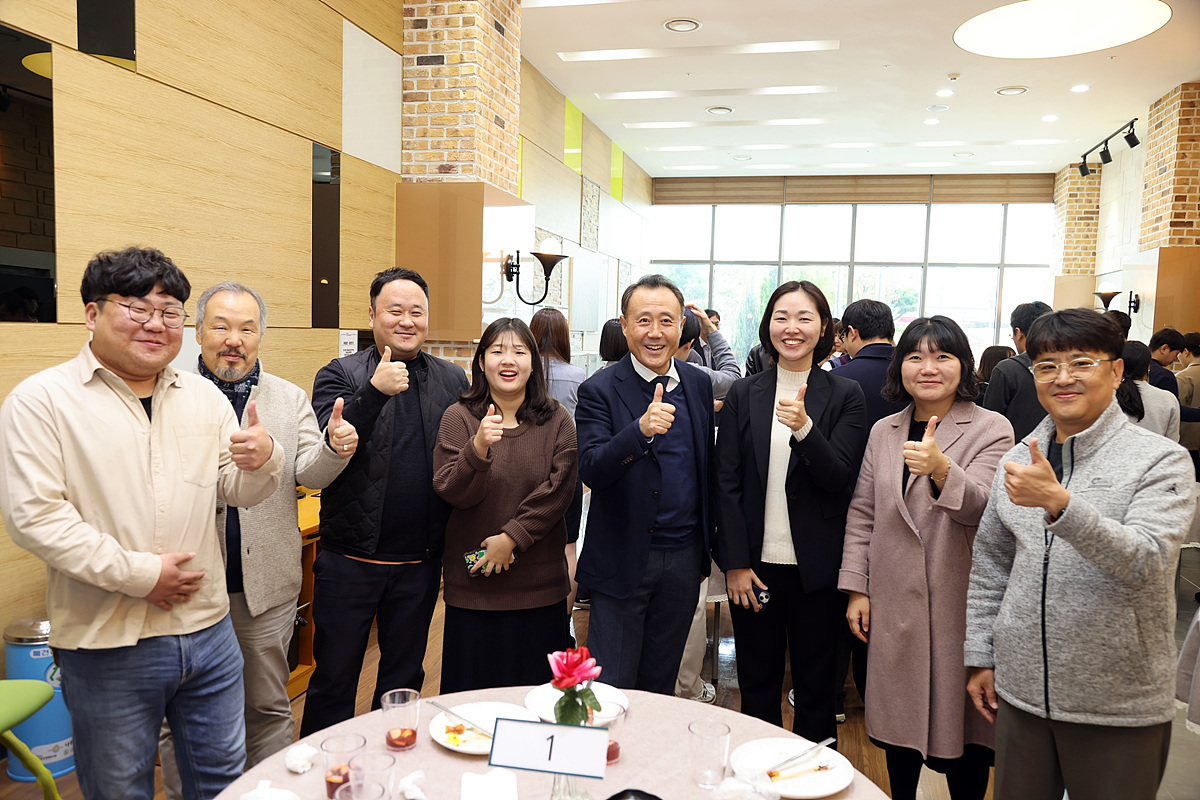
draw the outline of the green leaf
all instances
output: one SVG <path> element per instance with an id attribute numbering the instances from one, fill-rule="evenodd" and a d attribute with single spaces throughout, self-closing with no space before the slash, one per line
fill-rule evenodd
<path id="1" fill-rule="evenodd" d="M 557 701 L 554 707 L 555 721 L 561 724 L 581 725 L 587 720 L 587 711 L 585 706 L 575 694 L 565 694 Z"/>
<path id="2" fill-rule="evenodd" d="M 586 706 L 594 711 L 598 711 L 601 710 L 601 704 L 591 688 L 584 688 L 579 693 L 580 698 Z"/>

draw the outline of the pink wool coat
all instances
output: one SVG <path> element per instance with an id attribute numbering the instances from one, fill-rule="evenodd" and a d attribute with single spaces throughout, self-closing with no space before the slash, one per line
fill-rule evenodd
<path id="1" fill-rule="evenodd" d="M 968 671 L 964 664 L 966 598 L 974 534 L 987 502 L 1000 459 L 1014 444 L 1013 428 L 1004 416 L 960 400 L 936 426 L 936 444 L 953 462 L 943 489 L 935 498 L 931 478 L 909 476 L 907 494 L 902 494 L 903 444 L 908 438 L 913 407 L 881 420 L 873 426 L 848 518 L 838 588 L 869 595 L 871 603 L 866 700 L 867 734 L 882 742 L 917 750 L 927 757 L 955 758 L 962 755 L 964 742 L 993 746 L 993 728 L 975 711 L 966 693 Z"/>

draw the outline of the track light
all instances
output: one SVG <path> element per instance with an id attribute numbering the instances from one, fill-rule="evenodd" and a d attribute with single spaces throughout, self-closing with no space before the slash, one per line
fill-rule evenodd
<path id="1" fill-rule="evenodd" d="M 1078 170 L 1081 176 L 1086 177 L 1091 174 L 1091 170 L 1088 165 L 1085 157 L 1078 166 Z"/>
<path id="2" fill-rule="evenodd" d="M 1134 131 L 1133 121 L 1131 122 L 1127 132 L 1123 137 L 1126 143 L 1131 149 L 1138 146 L 1140 142 Z"/>
<path id="3" fill-rule="evenodd" d="M 1113 158 L 1106 139 L 1106 141 L 1099 153 L 1099 158 L 1104 165 L 1112 162 Z"/>

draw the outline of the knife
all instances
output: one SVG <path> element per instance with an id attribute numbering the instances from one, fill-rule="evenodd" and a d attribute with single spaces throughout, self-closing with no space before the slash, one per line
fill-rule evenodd
<path id="1" fill-rule="evenodd" d="M 767 770 L 767 774 L 778 771 L 783 767 L 798 761 L 826 746 L 834 742 L 835 737 L 830 737 L 809 747 L 797 754 L 787 758 Z"/>
<path id="2" fill-rule="evenodd" d="M 449 708 L 429 698 L 429 703 L 443 712 L 448 716 L 460 722 L 466 727 L 483 736 L 489 739 L 493 738 L 492 734 Z"/>

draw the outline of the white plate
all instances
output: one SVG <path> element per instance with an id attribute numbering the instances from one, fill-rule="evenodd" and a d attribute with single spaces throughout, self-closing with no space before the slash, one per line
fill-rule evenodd
<path id="1" fill-rule="evenodd" d="M 523 707 L 512 703 L 485 701 L 452 706 L 451 710 L 461 715 L 475 725 L 490 732 L 494 729 L 496 720 L 501 718 L 538 721 L 537 715 Z M 428 733 L 435 742 L 453 751 L 471 755 L 489 755 L 491 747 L 492 739 L 468 731 L 464 735 L 466 740 L 457 745 L 451 744 L 445 730 L 447 726 L 453 727 L 461 723 L 440 711 L 429 723 Z"/>
<path id="2" fill-rule="evenodd" d="M 545 722 L 555 722 L 554 706 L 562 696 L 562 691 L 547 683 L 536 687 L 527 693 L 524 699 L 525 707 L 535 713 Z M 594 721 L 605 722 L 611 720 L 616 714 L 610 710 L 615 702 L 628 710 L 629 704 L 628 696 L 621 690 L 608 684 L 593 682 L 591 687 L 602 707 L 594 713 Z"/>
<path id="3" fill-rule="evenodd" d="M 832 769 L 805 773 L 795 778 L 772 783 L 772 787 L 783 797 L 798 800 L 828 797 L 848 787 L 854 779 L 854 768 L 843 755 L 827 747 L 807 758 L 785 769 L 784 773 L 801 770 L 827 761 Z M 744 743 L 734 750 L 729 760 L 736 776 L 748 778 L 754 774 L 763 772 L 787 758 L 798 754 L 813 744 L 802 738 L 764 738 Z"/>

